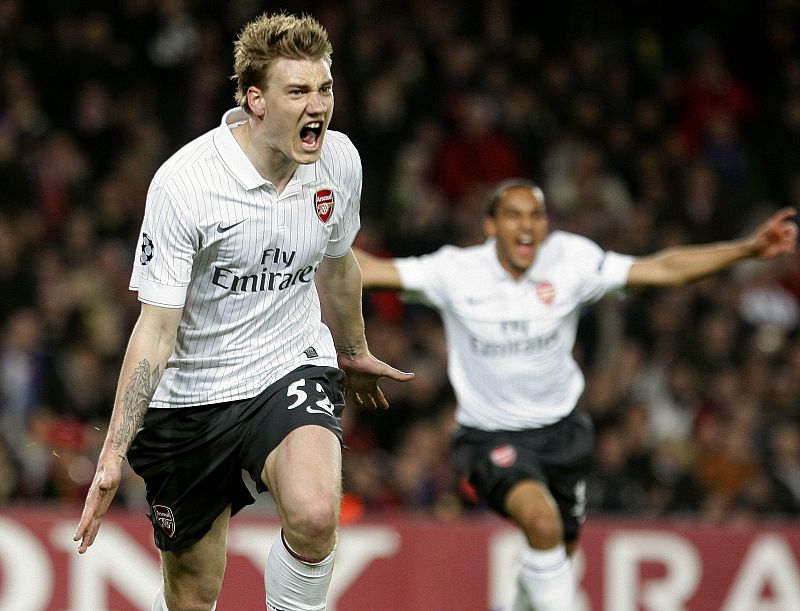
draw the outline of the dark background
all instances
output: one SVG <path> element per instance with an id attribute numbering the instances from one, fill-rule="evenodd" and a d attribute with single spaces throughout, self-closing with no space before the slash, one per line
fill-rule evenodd
<path id="1" fill-rule="evenodd" d="M 703 242 L 741 236 L 777 207 L 800 204 L 800 64 L 797 1 L 735 2 L 377 2 L 286 2 L 280 8 L 313 14 L 328 28 L 334 47 L 335 110 L 332 128 L 346 132 L 361 151 L 364 170 L 361 246 L 380 254 L 401 256 L 426 253 L 446 243 L 480 242 L 482 213 L 490 187 L 505 176 L 528 176 L 543 185 L 554 226 L 585 234 L 606 248 L 639 255 L 678 243 Z M 133 0 L 101 3 L 0 1 L 0 503 L 50 502 L 81 506 L 107 422 L 126 341 L 139 307 L 127 288 L 148 182 L 159 164 L 183 143 L 217 125 L 222 112 L 233 105 L 232 43 L 245 21 L 278 5 L 253 1 Z M 718 522 L 744 516 L 797 515 L 800 496 L 800 343 L 797 330 L 800 266 L 796 256 L 769 264 L 751 265 L 683 289 L 651 291 L 604 301 L 585 313 L 575 354 L 587 373 L 587 389 L 582 401 L 598 428 L 598 453 L 588 502 L 593 513 L 665 514 L 688 513 Z M 433 512 L 445 518 L 480 509 L 461 504 L 446 453 L 453 411 L 440 323 L 433 312 L 384 293 L 365 295 L 368 334 L 374 354 L 418 376 L 412 384 L 385 384 L 394 408 L 383 415 L 348 409 L 345 512 L 351 516 L 395 510 Z M 116 502 L 139 508 L 144 498 L 138 479 L 129 472 Z"/>

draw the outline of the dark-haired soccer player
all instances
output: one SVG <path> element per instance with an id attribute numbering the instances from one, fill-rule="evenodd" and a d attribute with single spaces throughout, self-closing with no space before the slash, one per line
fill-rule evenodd
<path id="1" fill-rule="evenodd" d="M 737 262 L 750 258 L 767 259 L 793 252 L 798 237 L 793 208 L 780 209 L 749 238 L 713 244 L 672 248 L 641 258 L 605 251 L 584 236 L 549 229 L 544 195 L 537 185 L 524 179 L 501 182 L 490 201 L 484 224 L 489 239 L 484 244 L 466 248 L 447 246 L 426 256 L 383 260 L 356 249 L 365 288 L 418 291 L 441 313 L 447 340 L 449 377 L 456 394 L 458 430 L 454 440 L 454 465 L 497 512 L 513 520 L 523 531 L 529 544 L 523 556 L 514 610 L 559 611 L 571 610 L 576 589 L 570 561 L 585 514 L 585 481 L 589 471 L 594 441 L 590 418 L 575 407 L 584 387 L 584 378 L 572 355 L 581 307 L 614 290 L 635 287 L 682 285 L 729 268 Z"/>

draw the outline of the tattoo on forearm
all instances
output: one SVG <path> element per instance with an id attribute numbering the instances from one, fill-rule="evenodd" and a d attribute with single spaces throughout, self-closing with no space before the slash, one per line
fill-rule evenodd
<path id="1" fill-rule="evenodd" d="M 340 344 L 336 346 L 336 348 L 338 353 L 349 358 L 353 358 L 358 354 L 357 347 L 351 344 Z"/>
<path id="2" fill-rule="evenodd" d="M 158 365 L 152 371 L 149 361 L 143 359 L 136 368 L 130 378 L 123 398 L 121 420 L 120 424 L 112 441 L 114 449 L 121 453 L 125 453 L 131 441 L 138 431 L 141 422 L 156 388 L 161 376 L 161 371 Z"/>

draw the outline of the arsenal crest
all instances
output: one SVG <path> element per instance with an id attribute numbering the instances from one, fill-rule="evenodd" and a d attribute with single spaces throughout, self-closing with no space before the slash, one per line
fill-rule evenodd
<path id="1" fill-rule="evenodd" d="M 173 513 L 170 507 L 162 505 L 154 505 L 152 509 L 155 521 L 158 525 L 170 538 L 174 536 L 176 527 Z"/>
<path id="2" fill-rule="evenodd" d="M 329 189 L 324 189 L 316 192 L 314 199 L 314 205 L 315 211 L 319 219 L 324 223 L 328 221 L 332 214 L 334 206 L 334 197 L 333 192 Z"/>
<path id="3" fill-rule="evenodd" d="M 516 450 L 511 444 L 506 444 L 494 448 L 489 455 L 491 460 L 497 467 L 506 468 L 511 466 L 516 462 L 517 456 Z"/>
<path id="4" fill-rule="evenodd" d="M 538 297 L 544 304 L 549 305 L 553 302 L 555 294 L 554 288 L 550 281 L 542 281 L 536 282 L 535 289 Z"/>

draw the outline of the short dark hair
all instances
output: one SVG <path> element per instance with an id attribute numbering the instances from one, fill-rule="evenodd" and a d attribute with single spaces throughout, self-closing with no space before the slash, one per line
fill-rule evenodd
<path id="1" fill-rule="evenodd" d="M 541 188 L 532 180 L 520 178 L 511 178 L 502 181 L 497 185 L 492 194 L 489 201 L 486 212 L 486 217 L 495 217 L 498 203 L 501 198 L 506 191 L 512 188 L 527 188 L 538 193 L 543 200 L 543 194 Z"/>

